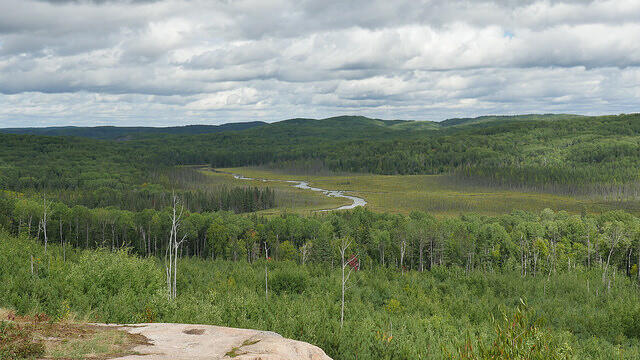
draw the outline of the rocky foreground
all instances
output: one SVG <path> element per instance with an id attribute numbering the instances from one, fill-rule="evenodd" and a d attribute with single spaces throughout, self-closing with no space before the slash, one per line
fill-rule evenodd
<path id="1" fill-rule="evenodd" d="M 122 326 L 117 327 L 132 334 L 141 335 L 149 339 L 147 344 L 137 346 L 133 350 L 136 355 L 128 355 L 116 359 L 140 360 L 221 359 L 254 360 L 292 360 L 296 359 L 313 360 L 331 360 L 322 349 L 307 343 L 284 338 L 280 335 L 272 332 L 246 329 L 240 329 L 206 325 L 153 323 Z"/>

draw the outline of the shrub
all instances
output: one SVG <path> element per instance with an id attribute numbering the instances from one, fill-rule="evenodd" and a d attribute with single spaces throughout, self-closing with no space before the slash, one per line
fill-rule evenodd
<path id="1" fill-rule="evenodd" d="M 543 328 L 541 319 L 537 317 L 534 312 L 527 307 L 523 300 L 514 313 L 511 317 L 503 313 L 504 318 L 501 323 L 495 323 L 495 337 L 489 345 L 479 342 L 475 349 L 469 336 L 463 345 L 458 348 L 458 359 L 482 359 L 503 360 L 512 359 L 553 360 L 570 359 L 573 351 L 567 342 Z M 450 355 L 451 359 L 456 358 Z"/>
<path id="2" fill-rule="evenodd" d="M 90 316 L 92 320 L 124 323 L 147 320 L 149 313 L 154 313 L 165 293 L 163 274 L 153 259 L 142 259 L 123 250 L 112 252 L 105 250 L 82 251 L 68 255 L 65 261 L 61 255 L 61 247 L 51 244 L 46 256 L 43 247 L 33 240 L 22 238 L 5 238 L 0 233 L 0 306 L 8 306 L 17 310 L 19 314 L 38 312 L 43 312 L 56 320 L 73 313 L 84 316 Z M 31 257 L 33 253 L 34 269 L 31 273 Z"/>
<path id="3" fill-rule="evenodd" d="M 274 273 L 270 280 L 270 287 L 273 292 L 277 294 L 283 293 L 287 293 L 291 294 L 295 293 L 300 294 L 306 289 L 307 283 L 307 278 L 303 273 L 283 270 Z"/>
<path id="4" fill-rule="evenodd" d="M 624 315 L 623 320 L 623 326 L 624 334 L 629 338 L 640 338 L 640 305 L 636 305 L 634 309 L 629 311 Z"/>

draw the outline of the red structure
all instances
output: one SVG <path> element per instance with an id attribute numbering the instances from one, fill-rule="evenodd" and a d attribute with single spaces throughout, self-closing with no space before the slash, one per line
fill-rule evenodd
<path id="1" fill-rule="evenodd" d="M 355 270 L 359 270 L 360 265 L 359 260 L 355 255 L 351 255 L 347 263 L 351 267 Z"/>

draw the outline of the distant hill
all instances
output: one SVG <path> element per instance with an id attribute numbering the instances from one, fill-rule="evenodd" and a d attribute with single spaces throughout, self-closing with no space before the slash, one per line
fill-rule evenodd
<path id="1" fill-rule="evenodd" d="M 300 118 L 288 119 L 270 124 L 279 126 L 288 125 L 318 126 L 323 127 L 329 126 L 352 127 L 365 127 L 374 126 L 392 128 L 404 125 L 422 123 L 421 121 L 407 120 L 387 120 L 372 118 L 361 116 L 354 116 L 345 115 L 341 116 L 331 117 L 322 119 Z"/>
<path id="2" fill-rule="evenodd" d="M 314 141 L 318 142 L 360 139 L 364 140 L 387 139 L 417 135 L 425 130 L 436 130 L 440 127 L 434 122 L 399 120 L 386 120 L 370 118 L 362 116 L 338 116 L 322 119 L 297 118 L 285 120 L 268 124 L 260 128 L 249 129 L 240 133 L 245 139 L 271 138 L 275 141 L 283 141 L 289 139 L 299 141 Z"/>
<path id="3" fill-rule="evenodd" d="M 552 121 L 572 119 L 583 117 L 582 115 L 566 114 L 527 114 L 523 115 L 497 115 L 483 116 L 472 118 L 453 118 L 442 121 L 438 123 L 441 127 L 446 127 L 477 124 L 484 123 L 489 123 L 513 121 Z"/>
<path id="4" fill-rule="evenodd" d="M 239 131 L 261 126 L 267 123 L 259 121 L 253 121 L 255 122 L 231 123 L 220 125 L 192 125 L 172 127 L 124 127 L 108 126 L 86 127 L 76 127 L 72 126 L 62 127 L 26 128 L 10 128 L 0 129 L 0 132 L 6 133 L 51 136 L 70 136 L 109 140 L 127 140 L 144 137 L 151 135 L 165 134 L 180 135 L 189 135 L 215 133 L 230 131 Z"/>
<path id="5" fill-rule="evenodd" d="M 391 134 L 400 131 L 423 130 L 436 130 L 440 128 L 438 123 L 427 121 L 399 120 L 386 120 L 369 118 L 362 116 L 339 116 L 322 119 L 296 118 L 269 123 L 259 121 L 218 125 L 193 125 L 173 127 L 121 127 L 113 126 L 79 127 L 70 126 L 62 127 L 27 128 L 10 128 L 0 129 L 0 133 L 48 136 L 70 136 L 106 140 L 113 140 L 120 141 L 171 136 L 214 134 L 229 131 L 235 131 L 252 130 L 246 135 L 255 135 L 265 131 L 286 136 L 296 135 L 331 136 L 338 138 L 345 137 L 351 138 L 355 135 L 378 135 Z"/>
<path id="6" fill-rule="evenodd" d="M 295 131 L 302 135 L 310 133 L 318 134 L 325 133 L 330 133 L 342 138 L 341 134 L 335 134 L 336 131 L 341 132 L 350 137 L 368 136 L 373 135 L 393 134 L 399 132 L 430 130 L 436 130 L 440 129 L 440 125 L 436 122 L 428 121 L 402 120 L 387 120 L 372 118 L 361 116 L 346 116 L 340 116 L 321 119 L 298 118 L 285 120 L 269 124 L 265 129 L 287 132 Z"/>
<path id="7" fill-rule="evenodd" d="M 173 127 L 118 127 L 114 126 L 78 127 L 12 128 L 0 129 L 0 133 L 54 136 L 69 136 L 118 141 L 131 140 L 155 137 L 212 134 L 230 131 L 241 131 L 248 136 L 255 136 L 266 131 L 273 135 L 282 136 L 307 136 L 324 137 L 329 136 L 333 139 L 392 136 L 398 133 L 412 134 L 449 129 L 463 128 L 467 126 L 488 126 L 498 123 L 520 121 L 553 121 L 584 118 L 580 115 L 562 114 L 526 114 L 528 115 L 498 116 L 483 116 L 472 118 L 452 118 L 440 122 L 408 120 L 387 120 L 357 116 L 339 116 L 322 119 L 302 118 L 294 118 L 271 123 L 259 121 L 218 125 L 193 125 Z"/>
<path id="8" fill-rule="evenodd" d="M 282 132 L 298 131 L 304 134 L 308 132 L 318 133 L 333 132 L 340 128 L 346 131 L 357 131 L 383 133 L 398 130 L 412 130 L 439 129 L 437 123 L 425 121 L 395 120 L 385 120 L 368 118 L 363 116 L 338 116 L 324 119 L 298 118 L 284 120 L 272 123 L 266 123 L 261 121 L 238 123 L 231 123 L 220 125 L 193 125 L 173 127 L 121 127 L 113 126 L 79 127 L 72 126 L 35 128 L 10 128 L 0 129 L 3 133 L 49 136 L 69 136 L 108 140 L 129 140 L 152 137 L 159 135 L 186 135 L 209 134 L 231 131 L 238 131 L 247 130 L 267 125 L 271 131 Z"/>

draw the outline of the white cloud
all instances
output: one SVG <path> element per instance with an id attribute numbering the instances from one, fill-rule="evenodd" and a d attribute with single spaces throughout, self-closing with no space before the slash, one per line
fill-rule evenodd
<path id="1" fill-rule="evenodd" d="M 636 0 L 559 1 L 541 0 L 450 1 L 420 0 L 381 1 L 209 0 L 124 0 L 72 1 L 0 0 L 0 126 L 13 126 L 77 124 L 160 125 L 195 123 L 220 123 L 241 120 L 274 120 L 300 116 L 317 117 L 348 113 L 390 118 L 409 118 L 438 120 L 452 116 L 470 116 L 486 114 L 559 111 L 593 114 L 637 111 L 636 105 L 640 100 L 640 43 L 636 38 L 640 31 L 640 3 Z"/>

